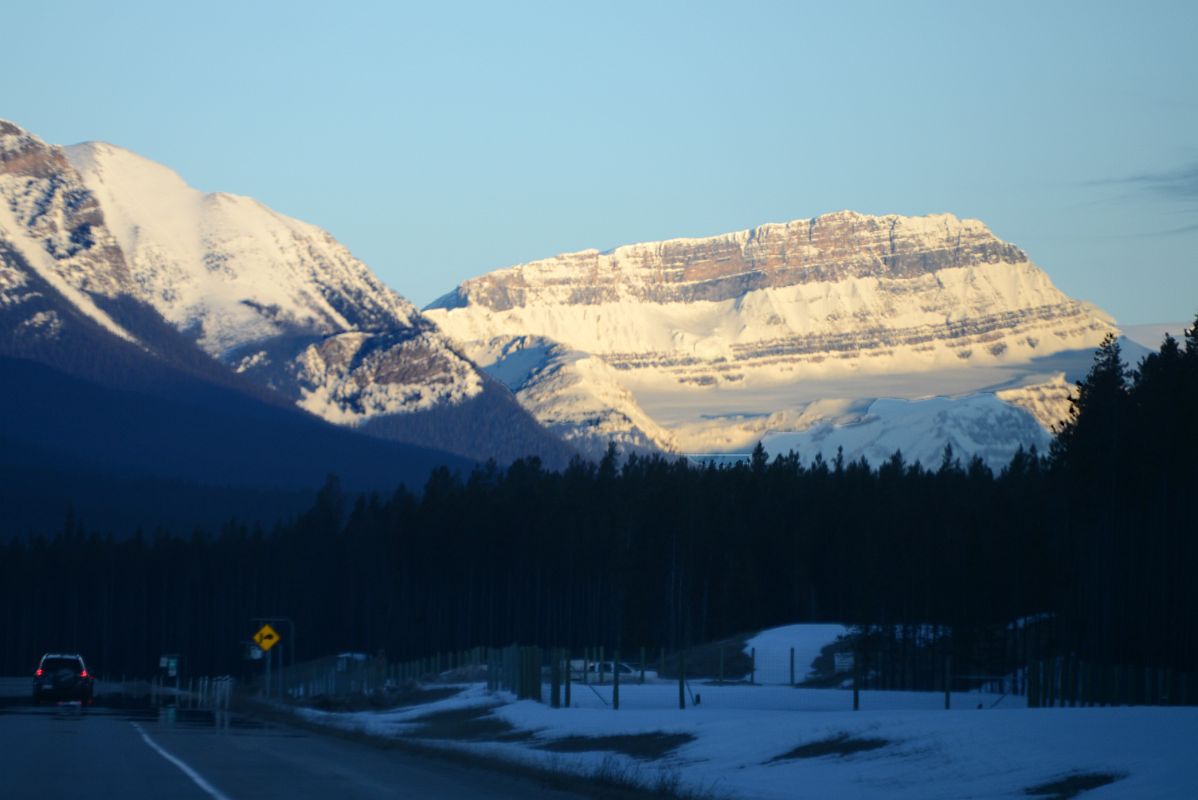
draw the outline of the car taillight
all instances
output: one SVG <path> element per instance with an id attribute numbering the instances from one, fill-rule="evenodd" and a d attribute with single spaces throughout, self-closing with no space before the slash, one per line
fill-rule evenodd
<path id="1" fill-rule="evenodd" d="M 42 668 L 37 668 L 35 672 L 35 677 L 39 677 L 43 676 L 44 672 Z"/>
<path id="2" fill-rule="evenodd" d="M 81 671 L 80 676 L 82 678 L 89 678 L 88 673 L 86 669 L 85 669 Z"/>

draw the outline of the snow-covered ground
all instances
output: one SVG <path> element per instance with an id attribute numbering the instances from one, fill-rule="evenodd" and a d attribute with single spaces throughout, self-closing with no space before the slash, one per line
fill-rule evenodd
<path id="1" fill-rule="evenodd" d="M 1194 759 L 1198 730 L 1198 708 L 1141 707 L 1124 708 L 1026 709 L 1022 699 L 973 694 L 954 694 L 952 711 L 943 711 L 941 693 L 864 692 L 861 711 L 851 711 L 851 691 L 739 685 L 694 685 L 702 704 L 678 710 L 676 684 L 622 685 L 620 711 L 609 708 L 611 687 L 574 687 L 572 708 L 556 710 L 532 701 L 516 701 L 507 693 L 488 694 L 482 685 L 468 685 L 452 699 L 393 712 L 330 713 L 305 710 L 311 720 L 383 736 L 402 736 L 418 727 L 413 720 L 436 711 L 497 704 L 492 715 L 536 736 L 522 741 L 420 741 L 547 768 L 589 774 L 603 768 L 624 768 L 651 786 L 664 774 L 680 780 L 680 787 L 733 798 L 1004 798 L 1024 796 L 1024 790 L 1075 774 L 1114 773 L 1124 777 L 1087 794 L 1086 798 L 1193 798 L 1198 796 Z M 657 761 L 647 761 L 608 751 L 552 752 L 542 748 L 554 739 L 660 732 L 689 734 L 695 738 Z M 774 760 L 798 746 L 837 738 L 883 740 L 885 745 L 857 754 Z"/>
<path id="2" fill-rule="evenodd" d="M 570 708 L 554 709 L 547 704 L 516 700 L 509 692 L 488 692 L 484 684 L 461 684 L 455 697 L 391 711 L 327 712 L 305 709 L 297 712 L 313 722 L 385 737 L 416 737 L 422 743 L 579 775 L 620 774 L 649 786 L 676 785 L 680 792 L 719 798 L 888 798 L 937 799 L 1026 797 L 1025 790 L 1075 776 L 1115 775 L 1113 783 L 1086 792 L 1083 798 L 1198 798 L 1195 743 L 1198 739 L 1198 708 L 1147 707 L 1027 709 L 1024 697 L 954 692 L 948 712 L 941 693 L 869 691 L 861 693 L 861 711 L 852 711 L 852 691 L 787 687 L 788 674 L 774 675 L 761 661 L 761 655 L 795 652 L 797 676 L 805 675 L 811 660 L 846 630 L 840 625 L 798 625 L 769 630 L 747 640 L 746 648 L 758 648 L 760 670 L 757 685 L 692 682 L 687 689 L 687 709 L 678 709 L 678 684 L 669 680 L 621 685 L 619 711 L 611 709 L 613 687 L 573 684 Z M 445 712 L 463 717 L 485 716 L 490 729 L 428 728 L 428 716 Z M 661 755 L 639 751 L 637 736 L 652 740 L 654 734 L 674 735 L 676 747 Z M 806 744 L 821 752 L 786 756 Z"/>

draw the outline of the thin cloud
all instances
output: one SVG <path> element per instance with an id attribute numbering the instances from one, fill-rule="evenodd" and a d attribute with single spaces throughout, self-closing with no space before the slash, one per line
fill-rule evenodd
<path id="1" fill-rule="evenodd" d="M 1185 200 L 1198 200 L 1198 163 L 1183 166 L 1170 171 L 1155 173 L 1147 173 L 1108 182 L 1137 186 L 1166 199 Z"/>
<path id="2" fill-rule="evenodd" d="M 1158 235 L 1175 235 L 1193 233 L 1198 232 L 1198 223 L 1162 231 Z"/>
<path id="3" fill-rule="evenodd" d="M 1137 174 L 1125 177 L 1091 181 L 1090 186 L 1117 186 L 1132 190 L 1121 198 L 1125 201 L 1135 194 L 1148 194 L 1160 201 L 1175 204 L 1173 212 L 1188 217 L 1198 209 L 1198 163 L 1190 163 L 1167 171 Z M 1159 237 L 1198 233 L 1198 222 L 1162 230 L 1117 235 L 1117 238 Z"/>

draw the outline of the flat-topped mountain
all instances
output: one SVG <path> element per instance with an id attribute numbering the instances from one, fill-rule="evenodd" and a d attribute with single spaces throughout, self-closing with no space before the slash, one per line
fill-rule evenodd
<path id="1" fill-rule="evenodd" d="M 519 363 L 524 371 L 505 366 L 532 336 L 545 353 L 573 352 L 602 360 L 611 369 L 596 380 L 618 383 L 629 396 L 617 409 L 625 418 L 628 443 L 646 440 L 677 450 L 736 449 L 765 434 L 815 424 L 809 403 L 894 395 L 917 397 L 975 389 L 1012 380 L 1014 369 L 1064 352 L 1091 349 L 1114 327 L 1111 319 L 1093 306 L 1069 298 L 1017 247 L 999 239 L 982 223 L 945 214 L 923 217 L 871 216 L 847 211 L 705 238 L 680 239 L 571 253 L 498 270 L 464 282 L 425 310 L 474 360 L 505 380 L 523 401 L 535 394 L 537 417 L 563 419 L 576 401 L 564 399 L 551 412 L 542 385 L 547 370 L 527 355 Z M 921 389 L 881 391 L 893 376 L 911 376 Z M 581 427 L 594 417 L 594 401 L 573 409 Z M 592 452 L 609 430 L 605 427 L 591 442 Z M 552 370 L 559 385 L 564 364 Z"/>

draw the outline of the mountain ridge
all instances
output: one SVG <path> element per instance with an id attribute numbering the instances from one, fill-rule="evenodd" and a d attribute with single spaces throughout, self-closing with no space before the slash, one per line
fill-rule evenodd
<path id="1" fill-rule="evenodd" d="M 1062 294 L 1020 248 L 997 238 L 982 222 L 946 214 L 911 217 L 840 212 L 706 237 L 690 237 L 566 253 L 489 272 L 467 280 L 424 310 L 477 363 L 497 374 L 511 372 L 506 363 L 529 338 L 604 361 L 631 401 L 612 407 L 629 420 L 623 435 L 631 449 L 644 449 L 645 438 L 677 453 L 732 444 L 726 432 L 743 423 L 728 411 L 743 397 L 745 413 L 810 426 L 821 403 L 884 397 L 870 388 L 838 388 L 831 394 L 786 398 L 779 395 L 819 383 L 864 383 L 897 374 L 929 377 L 929 395 L 935 394 L 935 373 L 988 375 L 957 395 L 1009 380 L 998 372 L 1025 367 L 1049 355 L 1091 348 L 1115 328 L 1108 314 Z M 534 405 L 530 387 L 542 381 L 546 364 L 528 366 L 516 395 L 545 424 L 570 416 L 571 401 L 564 394 L 541 391 Z M 579 430 L 592 454 L 605 444 Z M 655 424 L 665 435 L 648 434 Z M 641 425 L 631 421 L 645 411 Z"/>

